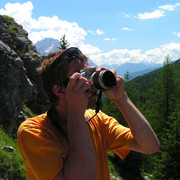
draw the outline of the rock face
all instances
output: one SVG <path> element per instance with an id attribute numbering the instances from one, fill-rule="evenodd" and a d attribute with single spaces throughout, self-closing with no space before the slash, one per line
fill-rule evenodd
<path id="1" fill-rule="evenodd" d="M 25 105 L 31 109 L 36 114 L 44 112 L 47 108 L 49 104 L 47 97 L 44 91 L 40 76 L 36 71 L 36 69 L 40 64 L 44 57 L 36 52 L 36 48 L 28 38 L 28 33 L 24 30 L 22 26 L 18 25 L 14 20 L 14 19 L 7 16 L 0 16 L 0 84 L 1 82 L 0 91 L 0 124 L 7 130 L 9 134 L 15 133 L 19 125 L 25 118 L 23 112 L 23 106 Z"/>

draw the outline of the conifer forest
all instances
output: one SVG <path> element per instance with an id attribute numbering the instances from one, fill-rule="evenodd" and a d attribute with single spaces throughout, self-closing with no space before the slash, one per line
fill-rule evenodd
<path id="1" fill-rule="evenodd" d="M 160 150 L 156 153 L 152 155 L 146 155 L 135 152 L 130 152 L 126 159 L 122 161 L 114 154 L 109 154 L 109 160 L 117 169 L 117 171 L 122 178 L 127 179 L 144 179 L 146 176 L 150 179 L 162 179 L 169 180 L 180 179 L 180 174 L 179 170 L 180 164 L 180 138 L 179 140 L 180 132 L 180 64 L 180 59 L 172 63 L 171 58 L 168 54 L 164 60 L 163 68 L 159 69 L 147 74 L 132 79 L 130 73 L 127 71 L 124 77 L 124 82 L 125 90 L 128 95 L 132 101 L 144 115 L 151 125 L 158 137 L 160 142 Z M 105 97 L 103 100 L 103 111 L 108 114 L 116 118 L 119 122 L 125 126 L 127 126 L 126 122 L 116 106 Z"/>

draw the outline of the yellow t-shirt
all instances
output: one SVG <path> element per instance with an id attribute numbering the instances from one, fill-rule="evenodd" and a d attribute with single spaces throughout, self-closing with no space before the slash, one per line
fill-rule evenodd
<path id="1" fill-rule="evenodd" d="M 46 113 L 27 120 L 23 122 L 20 126 L 18 130 L 18 146 L 21 154 L 23 158 L 26 170 L 27 176 L 29 180 L 51 180 L 62 170 L 63 164 L 66 158 L 68 149 L 68 142 L 66 138 L 62 134 L 51 122 L 48 118 Z M 121 125 L 113 118 L 108 116 L 101 112 L 99 112 L 93 119 L 88 122 L 88 126 L 90 134 L 94 147 L 96 155 L 97 169 L 97 180 L 110 180 L 108 165 L 108 160 L 107 151 L 113 151 L 123 160 L 129 152 L 129 148 L 131 141 L 133 137 L 129 129 Z M 89 119 L 94 115 L 94 110 L 86 110 L 85 117 Z M 81 160 L 78 162 L 81 163 Z"/>

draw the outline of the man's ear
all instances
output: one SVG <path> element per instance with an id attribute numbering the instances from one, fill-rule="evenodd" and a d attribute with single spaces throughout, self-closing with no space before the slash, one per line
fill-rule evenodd
<path id="1" fill-rule="evenodd" d="M 53 84 L 52 90 L 55 95 L 59 97 L 64 96 L 64 94 L 59 85 L 55 84 L 54 86 Z"/>

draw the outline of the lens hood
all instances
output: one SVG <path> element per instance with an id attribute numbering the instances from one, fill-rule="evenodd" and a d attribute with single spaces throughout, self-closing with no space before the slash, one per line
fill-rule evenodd
<path id="1" fill-rule="evenodd" d="M 116 79 L 114 75 L 111 71 L 107 70 L 101 70 L 103 71 L 94 72 L 92 76 L 94 77 L 92 77 L 93 81 L 93 86 L 97 89 L 103 90 L 108 89 L 116 84 Z"/>

